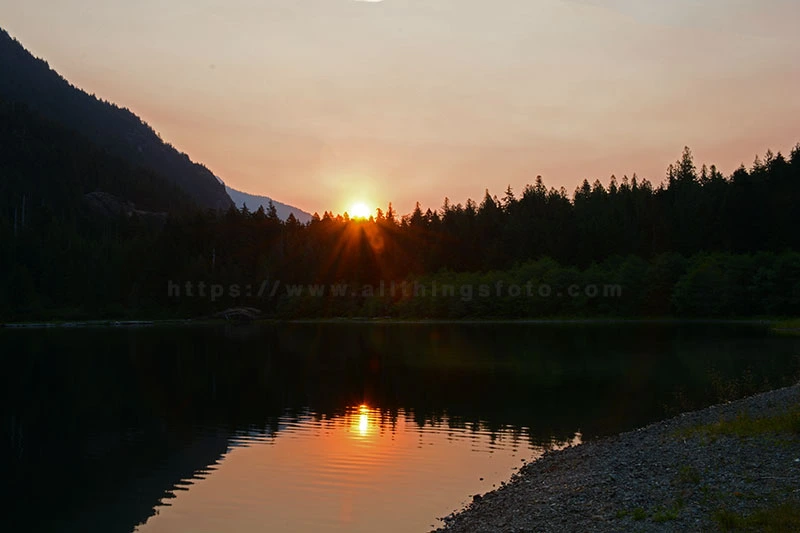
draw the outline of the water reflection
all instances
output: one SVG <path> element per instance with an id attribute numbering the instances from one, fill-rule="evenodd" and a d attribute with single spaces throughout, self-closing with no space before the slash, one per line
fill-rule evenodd
<path id="1" fill-rule="evenodd" d="M 741 326 L 606 325 L 596 326 L 406 324 L 402 325 L 346 324 L 285 324 L 265 327 L 110 329 L 0 331 L 0 391 L 4 394 L 0 419 L 0 486 L 12 511 L 0 517 L 0 530 L 129 532 L 138 526 L 147 531 L 261 530 L 307 530 L 368 528 L 382 530 L 387 522 L 403 530 L 427 528 L 470 496 L 507 477 L 521 459 L 531 459 L 545 446 L 624 431 L 685 410 L 796 381 L 799 375 L 800 338 L 774 338 L 761 329 Z M 390 520 L 371 509 L 393 504 Z"/>
<path id="2" fill-rule="evenodd" d="M 229 449 L 213 473 L 200 480 L 194 480 L 191 490 L 175 493 L 158 512 L 136 530 L 145 533 L 184 531 L 235 531 L 243 533 L 261 531 L 426 531 L 435 525 L 435 517 L 443 516 L 467 502 L 469 495 L 484 492 L 508 478 L 525 460 L 536 457 L 544 451 L 510 428 L 491 430 L 483 423 L 464 426 L 442 415 L 419 425 L 413 412 L 380 409 L 363 405 L 348 407 L 340 414 L 329 417 L 314 412 L 288 413 L 277 420 L 278 433 L 254 431 L 239 432 L 231 438 Z M 580 435 L 575 435 L 570 443 L 580 442 Z"/>
<path id="3" fill-rule="evenodd" d="M 362 404 L 358 409 L 358 432 L 361 437 L 366 437 L 369 431 L 370 427 L 369 419 L 370 417 L 370 411 L 367 406 Z"/>

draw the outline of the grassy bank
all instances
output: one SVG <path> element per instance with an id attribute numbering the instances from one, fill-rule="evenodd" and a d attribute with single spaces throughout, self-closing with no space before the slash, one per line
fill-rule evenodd
<path id="1" fill-rule="evenodd" d="M 784 335 L 800 335 L 800 318 L 793 318 L 795 319 L 776 320 L 771 323 L 771 330 L 776 333 Z"/>

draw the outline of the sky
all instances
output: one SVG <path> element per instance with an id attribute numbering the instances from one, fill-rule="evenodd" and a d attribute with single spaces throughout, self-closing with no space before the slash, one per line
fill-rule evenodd
<path id="1" fill-rule="evenodd" d="M 500 197 L 509 185 L 518 193 L 541 174 L 547 186 L 565 187 L 570 195 L 581 181 L 634 174 L 660 184 L 668 164 L 678 159 L 685 144 L 692 148 L 697 163 L 715 163 L 726 175 L 768 149 L 788 153 L 800 139 L 800 36 L 800 2 L 789 0 L 329 0 L 0 0 L 0 25 L 77 86 L 134 111 L 161 133 L 163 138 L 208 167 L 233 188 L 271 197 L 311 212 L 343 211 L 357 201 L 384 208 L 391 201 L 400 213 L 410 212 L 416 202 L 436 209 L 446 195 L 454 202 L 482 198 L 486 189 Z"/>

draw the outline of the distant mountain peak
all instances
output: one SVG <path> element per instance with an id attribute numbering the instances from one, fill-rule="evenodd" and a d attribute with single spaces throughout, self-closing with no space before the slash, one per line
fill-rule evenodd
<path id="1" fill-rule="evenodd" d="M 271 200 L 275 207 L 279 218 L 286 220 L 291 213 L 300 223 L 305 223 L 311 221 L 312 215 L 298 208 L 274 200 L 269 197 L 251 194 L 236 190 L 226 185 L 227 192 L 238 208 L 240 209 L 245 203 L 250 211 L 256 211 L 260 205 L 266 210 Z"/>

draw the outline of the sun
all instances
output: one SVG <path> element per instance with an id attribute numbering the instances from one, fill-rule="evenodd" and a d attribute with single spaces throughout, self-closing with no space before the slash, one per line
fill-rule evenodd
<path id="1" fill-rule="evenodd" d="M 356 202 L 351 205 L 350 209 L 349 214 L 352 218 L 361 219 L 368 219 L 371 215 L 371 209 L 363 202 Z"/>

